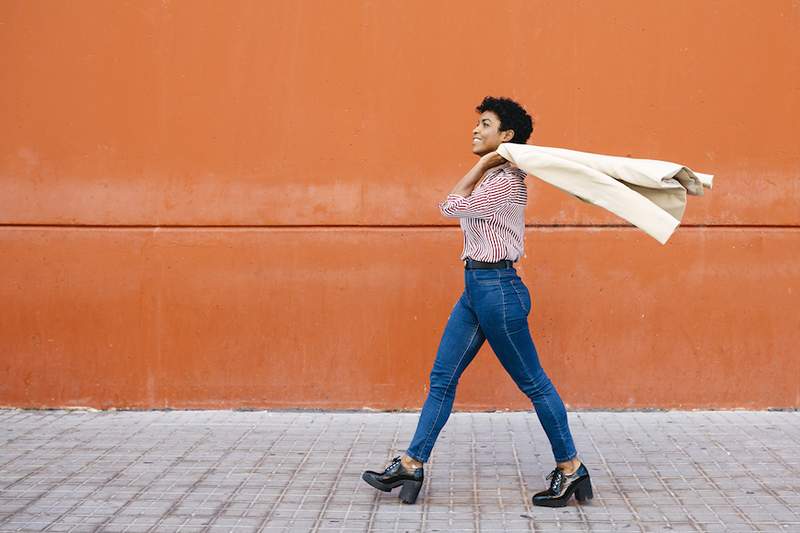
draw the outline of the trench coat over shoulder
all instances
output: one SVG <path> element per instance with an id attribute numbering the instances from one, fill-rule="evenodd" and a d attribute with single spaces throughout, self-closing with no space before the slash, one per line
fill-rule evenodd
<path id="1" fill-rule="evenodd" d="M 683 165 L 666 161 L 597 154 L 560 148 L 514 143 L 501 143 L 496 150 L 498 154 L 522 170 L 584 201 L 601 207 L 621 217 L 660 242 L 665 244 L 679 224 L 685 210 L 687 195 L 703 196 L 703 188 L 712 188 L 713 175 L 695 172 Z"/>

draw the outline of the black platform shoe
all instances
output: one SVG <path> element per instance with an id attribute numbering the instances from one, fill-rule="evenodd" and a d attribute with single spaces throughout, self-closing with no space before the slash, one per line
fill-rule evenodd
<path id="1" fill-rule="evenodd" d="M 421 467 L 411 470 L 404 467 L 399 456 L 393 458 L 391 462 L 382 473 L 369 470 L 365 471 L 362 475 L 362 479 L 372 486 L 384 492 L 389 492 L 398 486 L 402 485 L 399 497 L 405 503 L 412 504 L 415 502 L 422 485 L 424 477 L 424 469 Z"/>
<path id="2" fill-rule="evenodd" d="M 532 499 L 534 505 L 553 507 L 559 507 L 566 506 L 570 497 L 574 492 L 577 500 L 583 502 L 587 499 L 592 499 L 593 495 L 590 477 L 585 465 L 581 464 L 572 475 L 565 475 L 560 469 L 556 468 L 547 475 L 546 479 L 551 479 L 551 483 L 549 488 L 534 495 Z"/>

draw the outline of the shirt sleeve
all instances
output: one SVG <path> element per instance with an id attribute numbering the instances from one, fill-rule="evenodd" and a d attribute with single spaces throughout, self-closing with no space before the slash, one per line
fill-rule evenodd
<path id="1" fill-rule="evenodd" d="M 467 197 L 455 194 L 449 194 L 445 201 L 439 203 L 439 209 L 444 217 L 489 219 L 503 207 L 510 203 L 512 195 L 512 182 L 508 177 L 498 176 Z"/>

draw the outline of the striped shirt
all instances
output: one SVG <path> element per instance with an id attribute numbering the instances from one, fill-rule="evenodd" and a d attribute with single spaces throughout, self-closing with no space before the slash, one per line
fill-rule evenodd
<path id="1" fill-rule="evenodd" d="M 482 182 L 477 185 L 468 197 L 450 193 L 446 200 L 438 204 L 443 216 L 459 218 L 463 234 L 463 248 L 460 259 L 464 261 L 467 257 L 481 261 L 494 262 L 506 259 L 517 261 L 524 253 L 524 209 L 527 203 L 527 187 L 524 181 L 526 172 L 508 163 L 491 168 Z"/>

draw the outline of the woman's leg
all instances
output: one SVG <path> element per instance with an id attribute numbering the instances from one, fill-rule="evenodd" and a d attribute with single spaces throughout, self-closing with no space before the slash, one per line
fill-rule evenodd
<path id="1" fill-rule="evenodd" d="M 457 384 L 461 375 L 486 340 L 465 290 L 453 308 L 442 336 L 430 375 L 430 389 L 422 409 L 415 433 L 405 454 L 418 462 L 427 462 L 435 442 L 451 413 Z"/>
<path id="2" fill-rule="evenodd" d="M 470 286 L 474 309 L 491 347 L 506 370 L 520 389 L 532 402 L 539 420 L 549 440 L 556 462 L 569 463 L 576 459 L 577 454 L 568 423 L 566 409 L 556 389 L 540 364 L 539 357 L 531 336 L 527 320 L 531 307 L 530 292 L 518 276 L 500 275 L 494 285 L 483 283 Z"/>

